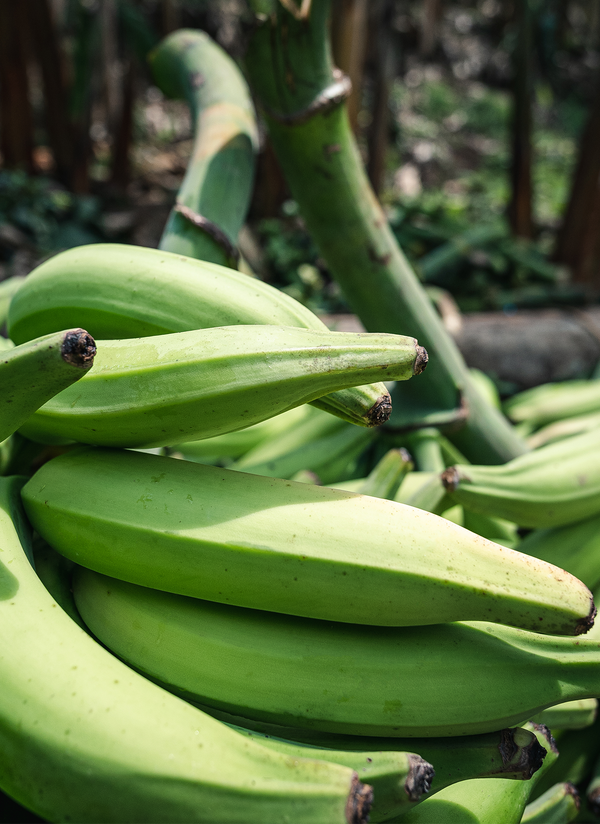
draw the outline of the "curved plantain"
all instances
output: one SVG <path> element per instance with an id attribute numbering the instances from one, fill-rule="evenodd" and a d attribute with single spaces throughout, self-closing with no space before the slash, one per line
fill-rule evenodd
<path id="1" fill-rule="evenodd" d="M 74 596 L 79 613 L 95 636 L 118 656 L 156 682 L 189 700 L 252 719 L 324 732 L 391 737 L 451 736 L 490 732 L 525 721 L 547 705 L 600 695 L 600 643 L 544 635 L 483 622 L 438 624 L 433 626 L 390 628 L 328 622 L 230 606 L 145 588 L 80 568 L 74 574 Z"/>
<path id="2" fill-rule="evenodd" d="M 10 303 L 8 325 L 10 337 L 18 344 L 76 323 L 84 325 L 97 339 L 115 339 L 161 335 L 219 326 L 258 324 L 298 327 L 324 332 L 327 328 L 309 309 L 274 287 L 229 268 L 165 251 L 122 244 L 92 244 L 67 250 L 47 260 L 30 273 Z M 316 401 L 316 405 L 353 423 L 365 426 L 376 426 L 388 420 L 391 410 L 391 398 L 382 382 L 340 390 Z"/>
<path id="3" fill-rule="evenodd" d="M 174 334 L 118 341 L 103 341 L 94 370 L 75 387 L 63 391 L 34 414 L 20 431 L 28 438 L 47 443 L 68 439 L 91 444 L 127 447 L 153 447 L 213 436 L 246 427 L 336 390 L 355 385 L 377 376 L 401 381 L 421 372 L 428 356 L 412 337 L 320 331 L 289 327 L 253 325 L 209 328 Z"/>
<path id="4" fill-rule="evenodd" d="M 146 586 L 236 605 L 330 620 L 396 626 L 419 625 L 466 619 L 483 619 L 513 624 L 540 632 L 571 635 L 587 631 L 596 612 L 590 592 L 580 581 L 558 568 L 486 540 L 433 514 L 378 498 L 137 452 L 78 448 L 45 463 L 23 489 L 24 506 L 35 529 L 56 551 L 87 567 Z"/>

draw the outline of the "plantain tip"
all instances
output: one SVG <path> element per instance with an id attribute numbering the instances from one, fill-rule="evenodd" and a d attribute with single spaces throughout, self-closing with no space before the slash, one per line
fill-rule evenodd
<path id="1" fill-rule="evenodd" d="M 551 751 L 558 756 L 559 752 L 556 742 L 550 730 L 546 725 L 533 722 L 529 722 L 533 730 L 534 730 L 545 739 L 547 745 L 547 750 Z"/>
<path id="2" fill-rule="evenodd" d="M 567 781 L 565 784 L 565 794 L 573 797 L 574 802 L 576 810 L 579 811 L 581 806 L 581 799 L 578 791 L 576 787 L 572 783 Z M 594 814 L 598 815 L 598 811 Z"/>
<path id="3" fill-rule="evenodd" d="M 364 784 L 360 781 L 356 772 L 354 772 L 352 777 L 350 790 L 347 801 L 345 811 L 346 821 L 350 824 L 367 824 L 373 800 L 373 790 L 370 785 Z"/>
<path id="4" fill-rule="evenodd" d="M 369 410 L 366 417 L 367 425 L 370 427 L 380 426 L 389 420 L 392 410 L 392 403 L 390 394 L 386 392 L 385 394 L 380 395 L 376 402 Z"/>
<path id="5" fill-rule="evenodd" d="M 546 755 L 546 749 L 539 743 L 538 739 L 527 730 L 517 727 L 502 730 L 500 734 L 501 738 L 498 748 L 502 759 L 503 769 L 506 773 L 520 771 L 523 780 L 528 780 L 541 767 Z M 524 743 L 522 739 L 524 732 L 529 737 Z"/>
<path id="6" fill-rule="evenodd" d="M 408 758 L 410 766 L 404 786 L 408 799 L 412 802 L 416 802 L 420 800 L 422 795 L 427 794 L 430 789 L 432 780 L 435 775 L 435 771 L 432 765 L 420 756 L 413 754 L 409 754 Z"/>
<path id="7" fill-rule="evenodd" d="M 460 476 L 456 467 L 449 467 L 441 473 L 441 480 L 443 485 L 448 492 L 454 492 L 458 487 L 460 480 Z"/>
<path id="8" fill-rule="evenodd" d="M 94 358 L 96 354 L 96 347 L 94 339 L 85 329 L 77 328 L 65 332 L 61 348 L 61 354 L 64 361 L 74 366 L 85 369 L 89 369 L 93 364 Z"/>
<path id="9" fill-rule="evenodd" d="M 575 628 L 575 635 L 579 635 L 588 632 L 593 627 L 597 613 L 597 609 L 592 596 L 590 594 L 590 609 L 588 615 L 580 619 Z"/>
<path id="10" fill-rule="evenodd" d="M 417 344 L 416 349 L 416 356 L 413 369 L 413 374 L 418 375 L 422 373 L 425 369 L 427 365 L 428 361 L 428 355 L 427 351 L 424 347 Z"/>

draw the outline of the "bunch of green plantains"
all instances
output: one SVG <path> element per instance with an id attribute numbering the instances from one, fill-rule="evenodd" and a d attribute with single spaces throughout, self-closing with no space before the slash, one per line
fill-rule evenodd
<path id="1" fill-rule="evenodd" d="M 412 336 L 331 332 L 293 299 L 232 269 L 156 250 L 98 244 L 64 252 L 41 265 L 16 288 L 7 313 L 9 335 L 1 348 L 0 549 L 0 789 L 46 821 L 235 824 L 355 824 L 366 822 L 540 822 L 573 820 L 580 806 L 576 786 L 590 782 L 589 816 L 598 805 L 600 734 L 595 718 L 600 687 L 600 642 L 591 590 L 599 584 L 600 483 L 597 430 L 590 429 L 542 446 L 501 466 L 473 467 L 436 428 L 402 433 L 388 427 L 390 382 L 419 379 L 428 355 Z"/>

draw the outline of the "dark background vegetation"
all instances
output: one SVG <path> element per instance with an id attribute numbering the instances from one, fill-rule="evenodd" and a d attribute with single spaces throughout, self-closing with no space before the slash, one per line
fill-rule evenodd
<path id="1" fill-rule="evenodd" d="M 350 74 L 355 86 L 349 109 L 369 174 L 404 250 L 425 282 L 451 292 L 462 311 L 597 304 L 600 287 L 600 0 L 334 0 L 332 35 L 336 62 Z M 152 83 L 145 56 L 165 34 L 180 27 L 203 28 L 234 57 L 242 59 L 249 12 L 243 0 L 31 0 L 0 5 L 0 279 L 28 272 L 48 254 L 78 244 L 106 241 L 156 246 L 185 170 L 192 144 L 190 117 L 185 103 L 166 100 Z M 344 302 L 303 227 L 264 135 L 248 224 L 239 241 L 244 255 L 259 274 L 320 311 L 344 310 Z"/>

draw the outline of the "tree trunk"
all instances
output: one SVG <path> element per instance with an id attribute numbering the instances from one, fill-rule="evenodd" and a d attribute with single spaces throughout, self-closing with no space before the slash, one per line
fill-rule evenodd
<path id="1" fill-rule="evenodd" d="M 570 194 L 561 227 L 559 229 L 554 259 L 570 268 L 574 281 L 588 286 L 591 292 L 600 294 L 600 269 L 597 258 L 598 252 L 598 238 L 600 234 L 600 218 L 598 214 L 600 207 L 600 80 L 599 80 L 585 127 L 580 140 L 578 158 L 573 176 Z"/>
<path id="2" fill-rule="evenodd" d="M 357 132 L 358 116 L 361 106 L 362 87 L 367 35 L 368 15 L 368 0 L 334 0 L 331 31 L 334 62 L 350 79 L 352 84 L 352 91 L 347 101 L 350 122 L 354 132 Z"/>
<path id="3" fill-rule="evenodd" d="M 96 72 L 98 52 L 100 43 L 100 32 L 98 10 L 94 7 L 89 8 L 81 4 L 76 7 L 76 22 L 74 34 L 75 46 L 71 63 L 73 79 L 71 85 L 69 111 L 73 132 L 73 150 L 71 164 L 71 185 L 74 192 L 84 194 L 90 190 L 89 169 L 92 147 L 90 132 L 92 105 L 96 89 Z"/>
<path id="4" fill-rule="evenodd" d="M 394 7 L 392 0 L 379 0 L 373 21 L 374 81 L 375 81 L 372 117 L 368 132 L 368 160 L 367 171 L 369 179 L 375 193 L 379 195 L 384 183 L 387 151 L 389 139 L 389 96 L 395 72 L 395 55 L 392 26 Z"/>
<path id="5" fill-rule="evenodd" d="M 42 76 L 44 95 L 45 120 L 49 143 L 54 159 L 57 178 L 66 186 L 70 186 L 73 149 L 72 135 L 68 116 L 67 95 L 63 67 L 64 57 L 60 48 L 57 29 L 49 0 L 30 0 L 30 10 L 29 23 Z"/>
<path id="6" fill-rule="evenodd" d="M 130 152 L 133 134 L 133 116 L 135 97 L 135 68 L 133 58 L 126 61 L 126 67 L 122 79 L 121 105 L 114 131 L 112 154 L 110 182 L 113 187 L 120 190 L 124 190 L 130 180 Z"/>
<path id="7" fill-rule="evenodd" d="M 423 0 L 422 6 L 421 25 L 419 51 L 422 57 L 427 59 L 433 57 L 439 43 L 439 33 L 443 10 L 443 0 Z"/>
<path id="8" fill-rule="evenodd" d="M 27 9 L 25 4 L 17 2 L 0 2 L 0 149 L 6 168 L 21 168 L 29 172 L 33 172 L 33 123 L 32 110 L 29 97 L 29 86 L 27 74 L 27 34 L 28 30 Z"/>
<path id="9" fill-rule="evenodd" d="M 511 178 L 512 188 L 511 200 L 508 210 L 509 221 L 514 235 L 531 239 L 533 235 L 532 200 L 532 85 L 532 48 L 533 40 L 531 0 L 515 0 L 515 20 L 517 36 L 513 61 L 513 93 Z"/>

